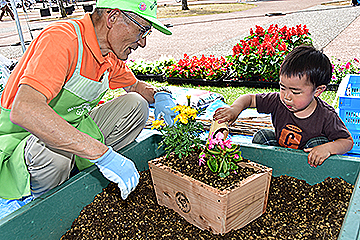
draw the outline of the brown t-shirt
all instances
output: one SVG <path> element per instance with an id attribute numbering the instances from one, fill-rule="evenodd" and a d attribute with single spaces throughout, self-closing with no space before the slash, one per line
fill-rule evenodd
<path id="1" fill-rule="evenodd" d="M 296 149 L 303 149 L 307 141 L 312 138 L 322 136 L 326 137 L 330 142 L 340 138 L 347 138 L 351 135 L 340 118 L 333 108 L 319 98 L 315 98 L 317 102 L 317 106 L 314 112 L 309 117 L 302 119 L 298 118 L 281 103 L 279 93 L 265 93 L 263 94 L 257 94 L 256 99 L 257 111 L 260 113 L 270 113 L 275 130 L 276 137 L 280 146 Z"/>

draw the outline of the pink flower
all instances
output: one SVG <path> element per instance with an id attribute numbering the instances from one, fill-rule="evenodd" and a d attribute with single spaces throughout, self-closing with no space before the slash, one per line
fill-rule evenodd
<path id="1" fill-rule="evenodd" d="M 199 156 L 199 166 L 202 166 L 200 165 L 205 164 L 205 160 L 204 159 L 206 155 L 204 155 L 206 154 L 202 152 Z"/>
<path id="2" fill-rule="evenodd" d="M 239 155 L 237 154 L 235 154 L 234 157 L 235 159 L 239 159 Z"/>
<path id="3" fill-rule="evenodd" d="M 215 137 L 217 140 L 223 140 L 224 138 L 224 134 L 222 132 L 218 132 Z"/>
<path id="4" fill-rule="evenodd" d="M 209 149 L 212 149 L 215 145 L 220 144 L 221 139 L 221 137 L 219 141 L 219 136 L 218 138 L 220 132 L 215 136 L 217 137 L 213 138 L 213 132 L 211 135 L 209 139 Z M 223 135 L 222 132 L 221 134 Z"/>
<path id="5" fill-rule="evenodd" d="M 231 139 L 229 139 L 225 141 L 224 144 L 226 147 L 230 149 L 232 147 L 231 144 Z"/>
<path id="6" fill-rule="evenodd" d="M 224 134 L 222 132 L 218 132 L 215 136 L 215 138 L 216 144 L 220 145 L 221 148 L 224 149 L 224 143 L 223 138 L 224 140 Z"/>

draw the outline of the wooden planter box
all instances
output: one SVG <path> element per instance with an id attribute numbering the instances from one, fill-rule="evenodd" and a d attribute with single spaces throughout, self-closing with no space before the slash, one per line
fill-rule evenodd
<path id="1" fill-rule="evenodd" d="M 212 187 L 161 164 L 156 159 L 149 162 L 149 166 L 157 198 L 158 204 L 166 206 L 172 209 L 178 213 L 189 222 L 203 230 L 208 230 L 215 234 L 224 234 L 232 230 L 241 228 L 260 216 L 265 212 L 267 204 L 268 195 L 272 172 L 272 169 L 252 162 L 248 163 L 240 162 L 239 166 L 245 166 L 264 170 L 260 173 L 254 174 L 241 182 L 234 188 L 230 190 L 220 190 Z"/>

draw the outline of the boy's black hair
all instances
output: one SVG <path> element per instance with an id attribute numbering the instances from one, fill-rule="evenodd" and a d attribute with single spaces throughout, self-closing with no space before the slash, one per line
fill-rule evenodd
<path id="1" fill-rule="evenodd" d="M 332 74 L 332 66 L 330 61 L 326 55 L 322 53 L 322 51 L 317 50 L 311 46 L 302 45 L 292 50 L 285 58 L 281 66 L 280 71 L 280 76 L 284 76 L 289 77 L 297 76 L 300 78 L 306 76 L 309 81 L 316 87 L 329 84 Z"/>

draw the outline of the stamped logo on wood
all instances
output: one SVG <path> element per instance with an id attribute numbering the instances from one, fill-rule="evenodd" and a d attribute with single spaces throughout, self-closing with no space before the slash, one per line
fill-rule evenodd
<path id="1" fill-rule="evenodd" d="M 177 192 L 175 195 L 175 199 L 177 204 L 180 209 L 181 210 L 185 213 L 186 213 L 190 212 L 191 208 L 191 207 L 190 203 L 187 197 L 181 192 Z"/>

